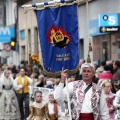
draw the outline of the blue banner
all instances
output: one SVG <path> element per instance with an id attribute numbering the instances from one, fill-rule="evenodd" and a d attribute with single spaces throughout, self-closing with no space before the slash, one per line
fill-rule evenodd
<path id="1" fill-rule="evenodd" d="M 43 66 L 46 73 L 56 73 L 61 71 L 63 66 L 65 68 L 63 69 L 68 69 L 69 71 L 73 71 L 77 69 L 79 59 L 78 54 L 78 40 L 79 42 L 78 35 L 78 25 L 77 10 L 77 6 L 75 3 L 74 5 L 58 7 L 59 8 L 46 8 L 43 10 L 37 10 L 35 11 L 37 18 L 39 34 L 40 41 L 42 53 L 43 61 L 44 66 Z"/>

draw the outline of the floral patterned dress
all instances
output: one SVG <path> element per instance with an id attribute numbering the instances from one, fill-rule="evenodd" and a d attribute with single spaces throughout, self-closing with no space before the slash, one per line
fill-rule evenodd
<path id="1" fill-rule="evenodd" d="M 6 77 L 2 82 L 0 79 L 0 120 L 19 120 L 21 118 L 19 108 L 18 102 L 15 92 L 13 90 L 13 81 L 9 80 L 11 79 L 6 79 Z"/>

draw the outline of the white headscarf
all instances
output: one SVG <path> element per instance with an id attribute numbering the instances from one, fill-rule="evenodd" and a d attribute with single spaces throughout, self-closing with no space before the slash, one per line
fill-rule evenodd
<path id="1" fill-rule="evenodd" d="M 13 78 L 10 70 L 5 70 L 2 74 L 0 78 L 0 82 L 3 83 L 5 78 L 5 72 L 8 71 L 10 72 L 9 78 L 12 82 L 13 84 L 14 79 Z"/>
<path id="2" fill-rule="evenodd" d="M 91 63 L 84 62 L 86 63 L 82 64 L 80 71 L 80 74 L 82 74 L 83 70 L 83 68 L 88 67 L 92 67 L 92 68 L 95 73 L 95 68 L 93 64 Z"/>

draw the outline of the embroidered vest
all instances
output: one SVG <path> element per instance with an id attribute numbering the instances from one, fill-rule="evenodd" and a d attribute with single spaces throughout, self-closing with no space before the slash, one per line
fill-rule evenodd
<path id="1" fill-rule="evenodd" d="M 71 102 L 73 106 L 74 104 L 74 106 L 71 111 L 72 111 L 72 116 L 74 120 L 79 120 L 80 115 L 83 101 L 84 99 L 84 91 L 82 91 L 83 81 L 81 80 L 79 81 L 74 82 L 73 89 L 73 96 Z M 92 92 L 91 103 L 93 111 L 94 116 L 94 120 L 99 120 L 99 113 L 100 101 L 101 91 L 102 91 L 101 87 L 100 87 L 94 83 L 91 85 L 93 85 L 92 88 Z"/>
<path id="2" fill-rule="evenodd" d="M 22 88 L 16 92 L 20 94 L 24 93 L 28 93 L 29 92 L 28 85 L 29 85 L 28 78 L 27 76 L 24 76 L 24 88 Z M 18 75 L 17 80 L 18 85 L 23 85 L 21 76 L 19 76 Z"/>
<path id="3" fill-rule="evenodd" d="M 54 112 L 57 119 L 58 117 L 58 105 L 55 101 L 54 106 Z M 46 111 L 48 117 L 49 115 L 48 103 L 47 103 L 45 107 L 46 107 Z"/>

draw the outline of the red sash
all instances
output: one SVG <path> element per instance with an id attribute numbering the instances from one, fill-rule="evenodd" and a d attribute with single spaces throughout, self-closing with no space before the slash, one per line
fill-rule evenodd
<path id="1" fill-rule="evenodd" d="M 94 120 L 94 118 L 93 113 L 80 113 L 80 117 L 79 120 Z"/>

